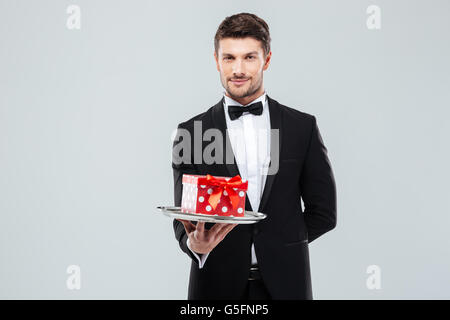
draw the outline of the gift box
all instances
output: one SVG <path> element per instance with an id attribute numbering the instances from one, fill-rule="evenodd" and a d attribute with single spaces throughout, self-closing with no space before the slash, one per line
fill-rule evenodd
<path id="1" fill-rule="evenodd" d="M 246 193 L 248 186 L 248 181 L 243 181 L 239 175 L 232 177 L 227 177 L 207 175 L 197 175 L 183 174 L 182 182 L 183 186 L 182 195 L 181 212 L 225 216 L 235 216 L 240 217 L 244 216 L 246 197 Z"/>

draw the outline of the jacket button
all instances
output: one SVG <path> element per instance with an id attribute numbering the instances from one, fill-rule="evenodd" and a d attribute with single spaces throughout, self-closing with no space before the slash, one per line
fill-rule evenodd
<path id="1" fill-rule="evenodd" d="M 256 235 L 259 233 L 259 230 L 255 225 L 253 229 L 253 234 Z"/>

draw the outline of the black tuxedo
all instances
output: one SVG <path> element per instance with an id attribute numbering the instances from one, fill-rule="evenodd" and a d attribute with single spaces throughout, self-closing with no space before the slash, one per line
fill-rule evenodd
<path id="1" fill-rule="evenodd" d="M 273 299 L 313 299 L 308 244 L 336 226 L 336 187 L 330 162 L 314 116 L 283 105 L 268 97 L 271 128 L 279 128 L 279 168 L 277 174 L 267 176 L 259 208 L 252 208 L 248 199 L 246 201 L 246 210 L 264 212 L 267 218 L 255 224 L 247 225 L 237 225 L 210 253 L 202 270 L 198 266 L 198 261 L 186 245 L 187 237 L 183 224 L 177 220 L 173 221 L 175 236 L 182 250 L 192 258 L 188 295 L 188 299 L 239 299 L 243 294 L 246 287 L 251 261 L 251 243 L 254 242 L 259 267 L 264 283 Z M 226 143 L 230 141 L 226 133 L 226 122 L 222 98 L 218 103 L 207 110 L 185 122 L 179 124 L 178 128 L 187 129 L 191 134 L 192 152 L 194 148 L 194 121 L 202 121 L 202 132 L 210 128 L 216 128 L 223 132 L 223 164 L 194 164 L 193 155 L 190 163 L 172 164 L 174 176 L 174 194 L 175 206 L 180 206 L 182 197 L 182 173 L 222 176 L 234 176 L 239 173 L 236 163 L 226 164 Z M 173 147 L 182 141 L 176 136 Z M 203 141 L 202 150 L 212 141 Z M 305 208 L 303 213 L 301 203 L 302 197 Z M 213 224 L 206 223 L 205 227 L 209 229 Z M 272 149 L 275 144 L 271 142 Z"/>

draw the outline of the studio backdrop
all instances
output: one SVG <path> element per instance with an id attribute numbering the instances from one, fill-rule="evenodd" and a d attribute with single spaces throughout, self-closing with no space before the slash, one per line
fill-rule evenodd
<path id="1" fill-rule="evenodd" d="M 309 245 L 314 299 L 449 299 L 450 269 L 450 169 L 449 128 L 450 107 L 450 2 L 443 0 L 423 1 L 389 0 L 301 1 L 147 1 L 65 0 L 19 1 L 0 0 L 0 299 L 187 299 L 190 260 L 175 240 L 172 221 L 155 208 L 161 205 L 173 205 L 172 138 L 178 124 L 208 109 L 219 101 L 224 93 L 214 59 L 214 35 L 222 19 L 240 12 L 252 12 L 265 20 L 270 28 L 272 57 L 270 67 L 263 73 L 266 93 L 278 102 L 315 116 L 333 168 L 337 191 L 337 227 Z"/>

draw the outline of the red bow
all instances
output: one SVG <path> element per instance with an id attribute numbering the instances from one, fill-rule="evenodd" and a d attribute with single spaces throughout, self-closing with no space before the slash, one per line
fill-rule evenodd
<path id="1" fill-rule="evenodd" d="M 232 205 L 233 209 L 237 209 L 236 208 L 239 202 L 239 196 L 233 188 L 238 186 L 242 187 L 246 189 L 248 183 L 247 180 L 243 186 L 242 185 L 243 183 L 241 177 L 237 175 L 227 181 L 218 179 L 207 173 L 206 178 L 208 185 L 216 186 L 213 191 L 208 200 L 211 206 L 215 209 L 224 191 L 227 191 L 228 196 Z"/>

